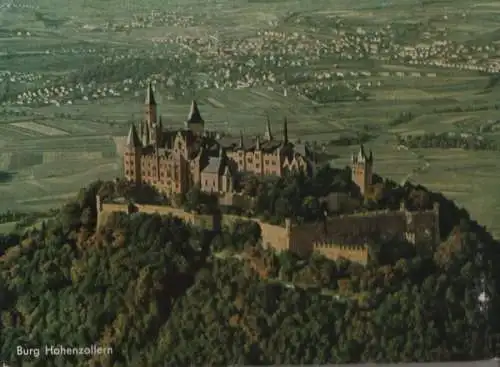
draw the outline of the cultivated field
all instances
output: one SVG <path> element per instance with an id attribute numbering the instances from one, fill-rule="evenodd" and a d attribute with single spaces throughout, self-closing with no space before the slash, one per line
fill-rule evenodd
<path id="1" fill-rule="evenodd" d="M 36 210 L 57 206 L 84 185 L 97 178 L 108 179 L 121 175 L 120 146 L 131 122 L 141 119 L 144 88 L 153 81 L 164 125 L 180 127 L 187 115 L 191 99 L 196 98 L 209 129 L 252 135 L 263 133 L 266 115 L 270 116 L 275 134 L 279 134 L 284 116 L 288 118 L 290 135 L 305 140 L 325 142 L 362 133 L 373 135 L 367 145 L 374 150 L 377 172 L 399 181 L 408 179 L 443 192 L 468 209 L 472 215 L 500 236 L 500 198 L 494 187 L 500 177 L 498 152 L 475 152 L 452 149 L 397 150 L 395 135 L 456 132 L 463 133 L 478 132 L 484 124 L 499 119 L 499 88 L 496 79 L 500 57 L 499 4 L 492 2 L 438 1 L 400 1 L 396 2 L 331 0 L 327 1 L 214 1 L 146 0 L 139 3 L 127 0 L 73 0 L 70 7 L 61 0 L 19 1 L 0 5 L 0 171 L 9 173 L 8 178 L 0 182 L 0 209 Z M 329 150 L 341 157 L 335 163 L 343 166 L 356 146 L 329 146 Z M 498 140 L 498 131 L 483 133 L 485 138 Z M 400 116 L 409 113 L 412 118 L 399 120 Z"/>

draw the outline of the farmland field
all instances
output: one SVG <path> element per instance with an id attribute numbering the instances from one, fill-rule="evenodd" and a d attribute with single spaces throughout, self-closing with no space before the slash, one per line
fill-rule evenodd
<path id="1" fill-rule="evenodd" d="M 500 178 L 498 151 L 473 152 L 454 149 L 397 149 L 395 135 L 437 133 L 476 133 L 485 124 L 499 119 L 499 89 L 494 62 L 500 60 L 499 5 L 493 2 L 442 1 L 419 2 L 407 0 L 395 2 L 334 0 L 307 2 L 295 0 L 263 1 L 144 0 L 139 3 L 126 0 L 73 0 L 70 7 L 61 0 L 19 1 L 0 5 L 0 171 L 7 172 L 9 178 L 0 182 L 0 209 L 39 210 L 57 206 L 83 186 L 98 178 L 110 179 L 121 175 L 121 146 L 130 124 L 142 118 L 145 85 L 152 81 L 164 125 L 174 128 L 182 127 L 192 99 L 197 100 L 208 129 L 234 134 L 261 135 L 268 115 L 275 134 L 279 134 L 284 117 L 288 119 L 290 137 L 311 141 L 328 142 L 346 134 L 370 133 L 373 137 L 367 144 L 374 152 L 377 173 L 399 181 L 407 179 L 444 193 L 469 210 L 472 216 L 500 237 L 500 196 L 495 188 Z M 339 157 L 333 164 L 345 165 L 356 146 L 328 146 Z M 484 137 L 497 141 L 500 134 L 496 130 L 485 133 Z M 395 121 L 404 113 L 413 118 Z"/>

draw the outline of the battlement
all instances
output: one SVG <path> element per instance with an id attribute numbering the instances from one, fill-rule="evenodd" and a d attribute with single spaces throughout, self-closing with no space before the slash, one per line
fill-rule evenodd
<path id="1" fill-rule="evenodd" d="M 174 215 L 194 225 L 211 230 L 219 230 L 221 224 L 229 225 L 237 221 L 254 221 L 261 227 L 262 244 L 277 251 L 291 251 L 301 256 L 307 256 L 316 251 L 331 259 L 345 258 L 363 264 L 367 264 L 369 255 L 368 247 L 365 243 L 366 239 L 382 234 L 396 237 L 402 240 L 406 240 L 417 246 L 433 246 L 440 242 L 439 221 L 439 206 L 435 205 L 433 210 L 417 212 L 404 211 L 382 211 L 339 216 L 328 218 L 324 221 L 313 223 L 294 224 L 291 219 L 286 219 L 284 226 L 265 223 L 256 218 L 251 218 L 234 215 L 202 215 L 194 213 L 188 213 L 181 209 L 165 206 L 135 204 L 133 212 L 154 213 L 165 215 Z M 124 202 L 103 203 L 97 195 L 96 200 L 98 211 L 98 227 L 105 223 L 107 215 L 112 212 L 124 212 L 131 213 L 130 204 Z"/>
<path id="2" fill-rule="evenodd" d="M 343 258 L 363 264 L 367 264 L 369 260 L 369 255 L 368 246 L 364 245 L 344 245 L 333 243 L 321 242 L 323 243 L 313 243 L 313 251 L 319 253 L 328 258 L 335 260 Z"/>
<path id="3" fill-rule="evenodd" d="M 338 251 L 343 251 L 347 252 L 352 251 L 360 251 L 364 252 L 365 251 L 367 246 L 365 245 L 345 245 L 329 242 L 323 241 L 321 242 L 317 242 L 313 243 L 313 250 L 317 251 L 317 250 L 334 248 L 340 250 Z"/>

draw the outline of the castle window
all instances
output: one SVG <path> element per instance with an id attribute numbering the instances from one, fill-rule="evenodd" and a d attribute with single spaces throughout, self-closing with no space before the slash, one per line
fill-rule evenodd
<path id="1" fill-rule="evenodd" d="M 272 164 L 275 165 L 276 163 L 275 159 L 274 161 L 273 159 Z"/>
<path id="2" fill-rule="evenodd" d="M 269 164 L 269 160 L 265 160 L 265 164 L 268 165 Z"/>
<path id="3" fill-rule="evenodd" d="M 256 167 L 257 168 L 261 167 L 260 166 L 257 162 Z"/>
<path id="4" fill-rule="evenodd" d="M 130 174 L 129 170 L 127 170 L 125 171 L 126 175 L 129 175 Z"/>

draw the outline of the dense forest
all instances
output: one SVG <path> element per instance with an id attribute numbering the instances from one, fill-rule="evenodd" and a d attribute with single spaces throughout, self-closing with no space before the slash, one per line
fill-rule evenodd
<path id="1" fill-rule="evenodd" d="M 422 200 L 422 191 L 427 201 L 440 201 L 442 243 L 430 252 L 400 252 L 398 256 L 389 256 L 404 244 L 392 243 L 391 247 L 374 255 L 366 267 L 341 259 L 332 262 L 316 254 L 304 260 L 286 252 L 277 254 L 260 246 L 260 227 L 246 222 L 236 223 L 218 233 L 205 232 L 171 216 L 115 213 L 96 230 L 95 194 L 110 195 L 119 183 L 95 182 L 58 210 L 55 217 L 23 233 L 0 236 L 0 360 L 24 366 L 163 366 L 258 364 L 311 364 L 356 362 L 449 361 L 490 357 L 489 338 L 500 332 L 498 293 L 500 289 L 499 247 L 484 228 L 472 221 L 467 212 L 442 196 L 419 187 L 384 184 L 391 189 L 375 200 L 390 202 L 391 194 L 402 196 L 409 202 Z M 76 347 L 95 345 L 112 348 L 113 354 L 34 358 L 16 355 L 16 346 L 28 348 L 59 344 Z M 483 288 L 490 296 L 489 308 L 479 308 L 478 297 Z M 336 185 L 344 186 L 339 177 Z"/>

